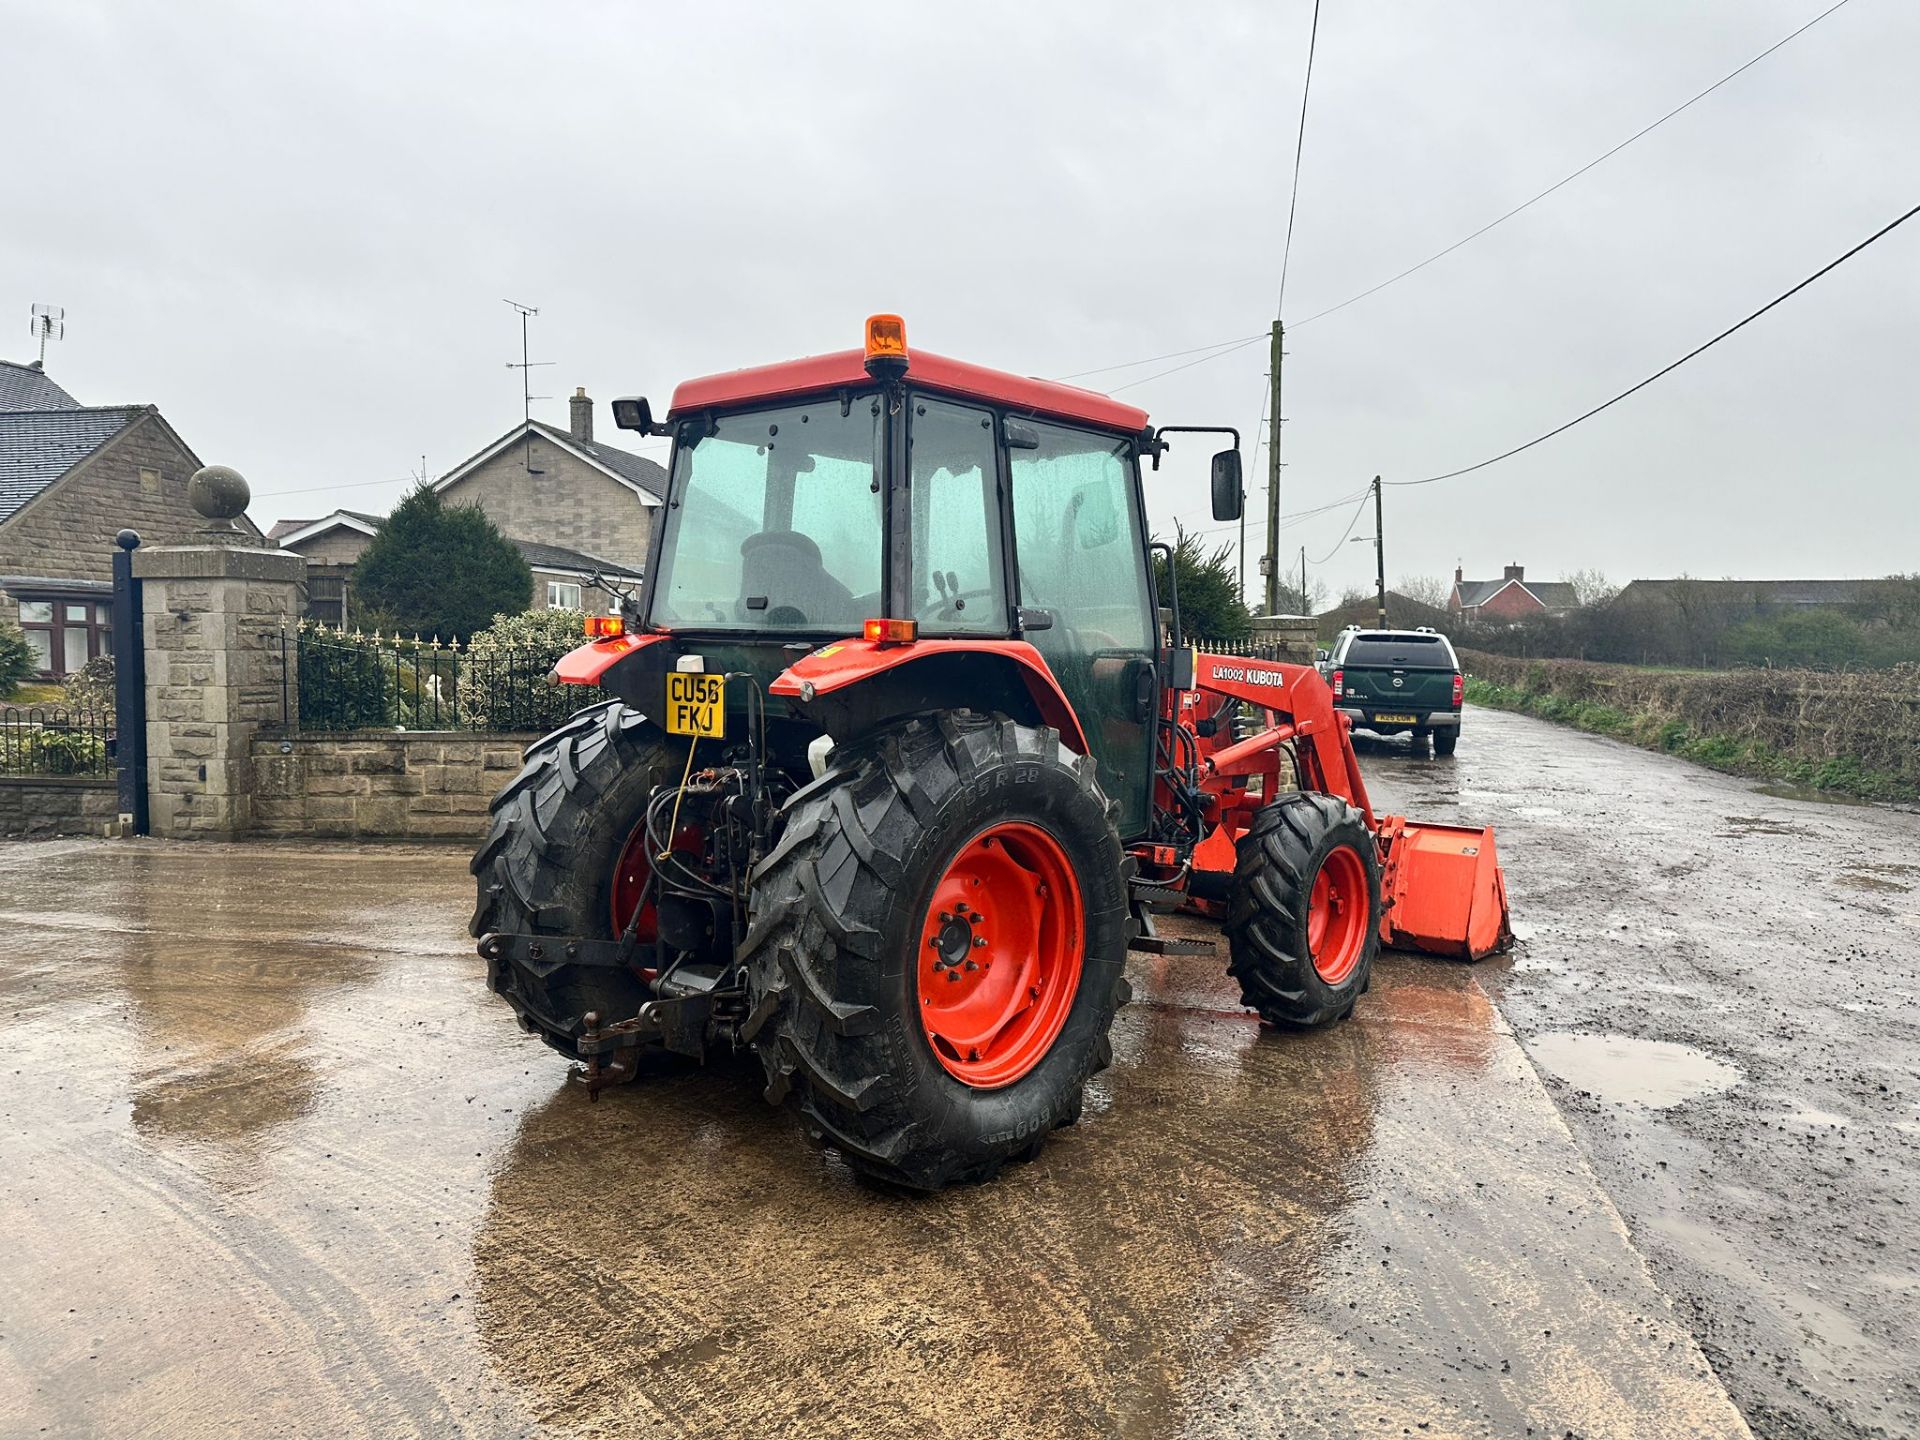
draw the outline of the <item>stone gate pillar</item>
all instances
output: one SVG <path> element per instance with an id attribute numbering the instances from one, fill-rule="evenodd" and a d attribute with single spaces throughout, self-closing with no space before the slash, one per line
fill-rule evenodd
<path id="1" fill-rule="evenodd" d="M 150 831 L 160 837 L 231 838 L 252 828 L 254 782 L 249 748 L 259 726 L 283 724 L 296 692 L 295 657 L 281 639 L 300 617 L 304 604 L 305 562 L 299 555 L 265 548 L 233 523 L 250 499 L 247 484 L 235 471 L 215 465 L 196 472 L 189 484 L 190 503 L 209 522 L 193 545 L 143 547 L 133 553 L 134 576 L 143 582 Z"/>

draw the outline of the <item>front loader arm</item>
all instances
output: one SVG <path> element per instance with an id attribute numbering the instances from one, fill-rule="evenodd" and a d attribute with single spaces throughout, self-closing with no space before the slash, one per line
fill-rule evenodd
<path id="1" fill-rule="evenodd" d="M 1195 656 L 1195 688 L 1248 703 L 1264 713 L 1268 728 L 1244 740 L 1219 747 L 1206 756 L 1207 775 L 1229 778 L 1277 771 L 1277 747 L 1291 741 L 1301 771 L 1300 788 L 1317 790 L 1340 797 L 1361 811 L 1371 829 L 1376 822 L 1349 735 L 1349 722 L 1334 709 L 1330 687 L 1313 667 L 1277 662 L 1200 653 Z"/>

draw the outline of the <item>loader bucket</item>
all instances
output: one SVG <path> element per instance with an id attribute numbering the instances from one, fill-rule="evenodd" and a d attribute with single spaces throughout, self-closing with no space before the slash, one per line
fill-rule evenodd
<path id="1" fill-rule="evenodd" d="M 1378 833 L 1383 859 L 1381 941 L 1387 947 L 1414 950 L 1473 961 L 1506 948 L 1512 940 L 1504 878 L 1498 864 L 1493 829 L 1419 823 L 1395 816 L 1383 819 Z"/>

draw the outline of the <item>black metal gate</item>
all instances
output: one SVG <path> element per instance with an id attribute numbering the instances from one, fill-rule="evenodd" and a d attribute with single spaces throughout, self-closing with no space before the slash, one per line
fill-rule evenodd
<path id="1" fill-rule="evenodd" d="M 119 813 L 135 835 L 149 834 L 146 703 L 142 583 L 133 574 L 133 553 L 142 542 L 135 531 L 123 528 L 116 537 L 117 549 L 113 557 L 113 631 L 115 660 L 115 706 L 117 723 L 115 745 Z"/>

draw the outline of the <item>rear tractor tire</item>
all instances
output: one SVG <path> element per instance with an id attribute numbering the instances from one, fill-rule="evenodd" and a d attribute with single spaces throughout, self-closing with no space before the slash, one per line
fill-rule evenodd
<path id="1" fill-rule="evenodd" d="M 1056 732 L 962 710 L 917 719 L 833 750 L 831 770 L 789 800 L 783 837 L 753 876 L 746 955 L 750 1012 L 742 1031 L 763 1063 L 769 1101 L 791 1105 L 814 1138 L 838 1151 L 856 1171 L 886 1183 L 923 1190 L 991 1178 L 1008 1160 L 1035 1155 L 1050 1132 L 1079 1118 L 1085 1081 L 1111 1061 L 1109 1029 L 1125 994 L 1129 866 L 1091 758 L 1066 750 Z"/>
<path id="2" fill-rule="evenodd" d="M 1230 953 L 1229 973 L 1241 983 L 1243 1003 L 1277 1028 L 1316 1028 L 1346 1018 L 1367 986 L 1379 942 L 1381 879 L 1376 846 L 1360 812 L 1332 795 L 1308 792 L 1288 795 L 1261 809 L 1240 841 L 1226 928 Z"/>
<path id="3" fill-rule="evenodd" d="M 621 934 L 644 881 L 646 845 L 634 835 L 652 786 L 678 779 L 687 752 L 642 715 L 616 702 L 588 708 L 527 749 L 522 771 L 491 801 L 489 834 L 470 864 L 479 892 L 469 931 L 477 938 L 489 933 L 571 935 L 614 940 Z M 604 1024 L 630 1018 L 653 993 L 637 970 L 562 966 L 543 978 L 507 960 L 489 961 L 489 985 L 512 1005 L 524 1025 L 561 1053 L 573 1058 L 586 1013 L 597 1012 Z"/>

